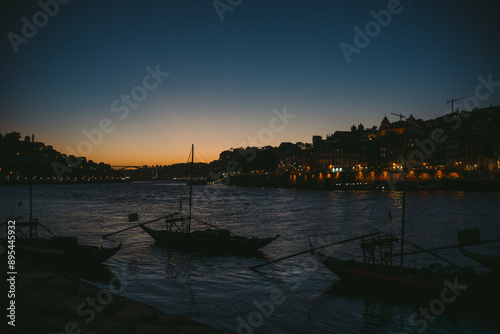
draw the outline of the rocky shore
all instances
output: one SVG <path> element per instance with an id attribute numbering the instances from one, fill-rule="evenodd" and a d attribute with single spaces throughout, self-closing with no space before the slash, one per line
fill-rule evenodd
<path id="1" fill-rule="evenodd" d="M 101 289 L 89 283 L 72 276 L 54 272 L 25 263 L 18 262 L 16 265 L 17 275 L 15 275 L 15 298 L 11 299 L 5 296 L 13 287 L 8 280 L 9 276 L 0 283 L 3 303 L 2 308 L 7 315 L 2 317 L 1 333 L 42 333 L 93 334 L 97 333 L 108 334 L 153 334 L 160 333 L 193 334 L 220 334 L 227 333 L 207 325 L 201 324 L 184 316 L 174 315 L 168 315 L 149 305 L 112 293 L 106 289 Z M 10 299 L 15 301 L 14 317 L 9 317 Z M 1 267 L 4 274 L 9 271 L 3 259 Z M 16 326 L 9 325 L 10 322 Z"/>

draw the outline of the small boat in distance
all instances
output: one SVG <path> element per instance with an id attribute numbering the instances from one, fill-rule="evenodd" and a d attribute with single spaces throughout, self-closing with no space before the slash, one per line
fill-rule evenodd
<path id="1" fill-rule="evenodd" d="M 247 254 L 251 255 L 273 241 L 280 236 L 264 238 L 246 237 L 235 235 L 229 231 L 201 221 L 191 216 L 193 182 L 190 182 L 189 203 L 189 211 L 187 217 L 177 212 L 165 218 L 166 229 L 162 230 L 157 230 L 146 227 L 145 223 L 138 225 L 153 238 L 157 244 L 176 249 L 188 251 L 198 251 L 214 253 Z M 194 220 L 214 228 L 197 231 L 191 231 L 191 221 Z M 191 152 L 191 176 L 190 180 L 192 179 L 194 159 L 194 145 L 192 145 Z"/>
<path id="2" fill-rule="evenodd" d="M 186 180 L 186 184 L 191 185 L 205 185 L 209 182 L 208 181 L 206 178 L 202 178 L 203 177 L 199 178 L 189 178 Z"/>

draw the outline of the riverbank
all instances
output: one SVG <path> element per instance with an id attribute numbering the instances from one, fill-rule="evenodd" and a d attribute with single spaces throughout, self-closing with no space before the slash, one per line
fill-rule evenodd
<path id="1" fill-rule="evenodd" d="M 2 316 L 2 323 L 3 333 L 63 333 L 74 334 L 81 333 L 92 334 L 96 333 L 119 334 L 147 334 L 163 333 L 196 334 L 221 334 L 228 333 L 179 315 L 168 315 L 149 305 L 115 294 L 72 276 L 55 272 L 26 263 L 17 261 L 16 266 L 15 285 L 7 285 L 7 280 L 3 279 L 0 285 L 5 293 L 15 287 L 15 298 L 8 298 L 15 301 L 15 318 Z M 6 261 L 4 257 L 0 266 L 3 273 L 8 273 Z M 8 309 L 7 298 L 3 296 L 2 310 Z M 14 320 L 15 327 L 7 323 Z"/>
<path id="2" fill-rule="evenodd" d="M 336 179 L 328 175 L 316 174 L 312 173 L 308 174 L 286 174 L 288 173 L 277 176 L 273 176 L 265 174 L 244 174 L 232 175 L 226 179 L 215 182 L 234 186 L 272 188 L 316 189 L 329 191 L 336 190 L 402 190 L 403 182 L 402 176 L 396 174 L 394 179 L 389 178 L 382 180 L 378 180 L 362 179 L 356 178 L 357 173 L 345 173 L 346 176 Z M 417 180 L 414 177 L 410 178 L 404 183 L 407 190 L 416 191 L 459 191 L 492 192 L 500 191 L 500 178 L 498 176 L 490 178 L 470 178 L 429 180 L 425 181 Z M 36 180 L 33 184 L 42 185 L 92 184 L 126 183 L 137 182 L 178 182 L 182 183 L 186 180 L 178 178 L 176 179 L 127 179 L 105 180 L 67 180 L 63 181 L 51 180 Z M 0 186 L 25 185 L 29 185 L 29 182 L 25 180 L 0 180 Z M 214 183 L 209 180 L 208 184 Z"/>
<path id="3" fill-rule="evenodd" d="M 100 180 L 96 179 L 92 180 L 85 180 L 81 179 L 73 180 L 63 180 L 61 181 L 53 179 L 43 179 L 41 180 L 33 180 L 31 184 L 43 184 L 41 185 L 48 184 L 52 185 L 55 184 L 98 184 L 121 183 L 129 183 L 133 181 L 130 179 L 106 179 Z M 28 185 L 31 183 L 27 180 L 0 180 L 0 186 L 5 185 Z"/>
<path id="4" fill-rule="evenodd" d="M 242 174 L 231 176 L 226 183 L 235 186 L 258 187 L 292 188 L 301 189 L 342 190 L 401 190 L 403 185 L 402 177 L 394 179 L 379 181 L 360 180 L 353 177 L 346 180 L 337 180 L 316 174 L 284 174 L 279 176 L 259 175 L 251 175 Z M 493 192 L 500 191 L 500 179 L 496 178 L 487 179 L 473 178 L 467 179 L 458 179 L 452 180 L 448 179 L 425 181 L 420 181 L 408 180 L 404 183 L 407 190 L 418 191 L 464 191 Z"/>

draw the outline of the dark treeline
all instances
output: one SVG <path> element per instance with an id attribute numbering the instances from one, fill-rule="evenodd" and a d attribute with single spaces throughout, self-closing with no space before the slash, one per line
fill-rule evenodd
<path id="1" fill-rule="evenodd" d="M 21 182 L 27 181 L 32 175 L 35 182 L 39 182 L 73 180 L 108 180 L 119 177 L 119 173 L 112 170 L 110 164 L 100 163 L 96 163 L 83 157 L 78 162 L 73 168 L 68 166 L 68 161 L 77 161 L 74 156 L 68 156 L 57 151 L 50 145 L 46 145 L 41 142 L 33 141 L 29 135 L 22 138 L 20 132 L 12 132 L 4 135 L 0 134 L 0 181 Z M 58 177 L 57 170 L 64 166 L 69 172 L 64 175 L 64 178 Z"/>
<path id="2" fill-rule="evenodd" d="M 190 173 L 190 163 L 182 163 L 168 165 L 142 166 L 138 168 L 125 169 L 115 168 L 103 162 L 97 163 L 84 157 L 69 156 L 57 151 L 51 146 L 37 141 L 33 143 L 30 136 L 22 137 L 19 132 L 12 132 L 4 135 L 0 134 L 0 181 L 6 182 L 27 182 L 32 174 L 35 182 L 80 181 L 100 181 L 140 179 L 171 179 L 188 177 Z M 219 159 L 208 163 L 195 162 L 194 167 L 194 177 L 203 178 L 214 181 L 222 178 L 228 173 L 240 172 L 245 173 L 263 173 L 274 172 L 279 164 L 311 145 L 299 143 L 283 143 L 278 147 L 267 146 L 262 148 L 254 147 L 232 149 L 222 152 Z"/>

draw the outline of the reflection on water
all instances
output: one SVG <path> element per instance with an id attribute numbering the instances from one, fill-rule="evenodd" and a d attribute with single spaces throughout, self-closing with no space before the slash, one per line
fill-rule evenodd
<path id="1" fill-rule="evenodd" d="M 125 296 L 151 304 L 168 313 L 186 315 L 219 328 L 244 332 L 249 329 L 256 333 L 384 333 L 416 332 L 418 328 L 409 324 L 409 317 L 417 308 L 407 301 L 381 300 L 349 293 L 343 286 L 334 284 L 338 279 L 308 254 L 303 255 L 262 268 L 262 272 L 249 271 L 248 267 L 309 248 L 308 236 L 315 246 L 360 235 L 374 227 L 395 234 L 399 233 L 401 209 L 401 194 L 396 192 L 344 191 L 323 191 L 280 189 L 261 189 L 218 186 L 194 186 L 193 214 L 202 220 L 226 228 L 239 235 L 263 237 L 281 234 L 279 238 L 262 250 L 263 257 L 216 256 L 197 253 L 187 253 L 155 246 L 152 239 L 140 229 L 132 229 L 103 240 L 102 235 L 131 226 L 126 217 L 136 211 L 143 222 L 179 209 L 179 199 L 183 199 L 183 207 L 187 209 L 188 186 L 164 181 L 121 184 L 34 185 L 35 215 L 56 234 L 77 236 L 82 243 L 110 246 L 123 242 L 123 248 L 107 263 L 107 267 L 119 281 L 118 291 Z M 499 215 L 500 193 L 436 192 L 410 192 L 407 197 L 407 235 L 409 240 L 423 247 L 431 247 L 456 244 L 456 230 L 479 227 L 484 239 L 500 238 Z M 427 327 L 425 333 L 497 333 L 500 327 L 477 315 L 441 315 Z M 29 187 L 0 186 L 0 221 L 22 215 L 28 217 Z M 329 251 L 340 258 L 360 258 L 362 254 L 357 243 L 332 246 Z M 478 264 L 464 257 L 454 248 L 439 253 L 454 262 L 475 267 L 479 271 L 485 271 Z M 407 258 L 407 263 L 417 266 L 436 261 L 430 255 L 422 254 Z M 480 245 L 478 251 L 500 254 L 500 244 Z M 105 288 L 109 281 L 105 275 L 85 278 Z M 160 221 L 150 226 L 162 227 Z M 389 221 L 389 209 L 394 220 Z M 20 200 L 24 206 L 16 207 Z"/>

